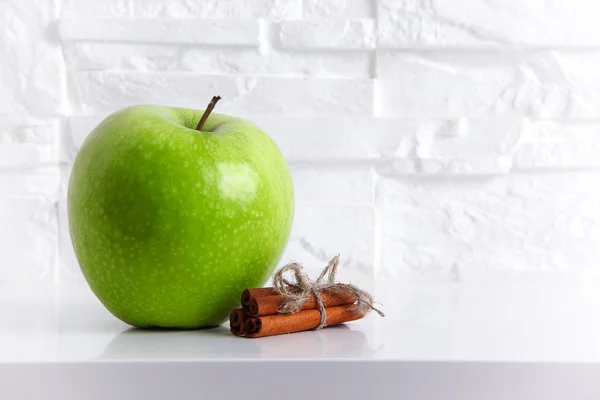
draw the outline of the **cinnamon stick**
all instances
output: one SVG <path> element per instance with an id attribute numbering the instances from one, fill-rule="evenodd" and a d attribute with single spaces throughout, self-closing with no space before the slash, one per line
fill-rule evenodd
<path id="1" fill-rule="evenodd" d="M 245 323 L 248 316 L 246 311 L 242 308 L 238 308 L 231 311 L 230 316 L 230 332 L 236 336 L 243 336 L 244 332 Z"/>
<path id="2" fill-rule="evenodd" d="M 283 334 L 304 331 L 316 328 L 319 324 L 320 318 L 320 310 L 306 310 L 291 314 L 285 314 L 271 315 L 247 319 L 244 326 L 245 336 L 251 338 L 256 338 Z M 363 315 L 349 309 L 347 305 L 326 308 L 326 325 L 334 325 L 360 319 L 364 316 Z"/>
<path id="3" fill-rule="evenodd" d="M 247 306 L 244 307 L 247 311 L 250 317 L 256 317 L 277 314 L 285 299 L 279 294 L 264 296 L 251 296 L 247 302 Z M 352 304 L 357 300 L 354 296 L 346 292 L 338 291 L 334 289 L 328 289 L 321 292 L 321 296 L 324 307 L 332 307 Z M 317 300 L 312 296 L 303 303 L 299 311 L 314 309 L 318 308 Z"/>
<path id="4" fill-rule="evenodd" d="M 246 289 L 242 292 L 241 299 L 241 303 L 243 307 L 247 307 L 249 300 L 253 297 L 262 297 L 270 295 L 274 295 L 277 294 L 271 286 L 266 288 L 254 288 Z"/>

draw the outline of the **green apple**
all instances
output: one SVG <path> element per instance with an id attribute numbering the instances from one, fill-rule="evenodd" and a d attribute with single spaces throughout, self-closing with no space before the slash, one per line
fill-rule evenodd
<path id="1" fill-rule="evenodd" d="M 285 249 L 293 221 L 294 209 L 293 185 L 287 164 L 275 143 L 253 123 L 230 116 L 210 113 L 217 97 L 206 111 L 148 105 L 133 106 L 111 114 L 92 131 L 83 144 L 74 161 L 68 188 L 68 215 L 71 238 L 83 275 L 94 293 L 111 313 L 126 323 L 139 327 L 199 328 L 221 324 L 238 302 L 243 288 L 261 286 L 272 272 Z"/>

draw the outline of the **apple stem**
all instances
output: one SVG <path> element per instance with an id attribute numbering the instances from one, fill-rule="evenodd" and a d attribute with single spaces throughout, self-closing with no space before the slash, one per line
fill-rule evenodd
<path id="1" fill-rule="evenodd" d="M 214 96 L 211 100 L 203 114 L 196 128 L 196 130 L 201 131 L 207 119 L 213 110 L 216 104 L 221 98 L 220 96 Z"/>

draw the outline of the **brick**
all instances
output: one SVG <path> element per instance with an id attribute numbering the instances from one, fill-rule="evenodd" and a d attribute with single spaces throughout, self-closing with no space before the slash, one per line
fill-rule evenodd
<path id="1" fill-rule="evenodd" d="M 305 0 L 304 3 L 303 15 L 304 19 L 366 19 L 374 17 L 374 0 L 331 0 L 327 1 L 317 0 Z"/>
<path id="2" fill-rule="evenodd" d="M 0 118 L 0 168 L 15 170 L 19 168 L 26 168 L 50 166 L 58 163 L 58 156 L 59 146 L 58 142 L 59 134 L 59 124 L 57 120 L 49 121 L 37 121 L 26 118 Z"/>
<path id="3" fill-rule="evenodd" d="M 190 19 L 181 20 L 171 19 L 131 19 L 109 18 L 64 18 L 59 21 L 59 32 L 62 39 L 66 41 L 98 41 L 172 43 L 191 43 L 225 45 L 258 45 L 258 22 L 250 20 L 212 20 Z"/>
<path id="4" fill-rule="evenodd" d="M 377 167 L 377 172 L 382 175 L 391 176 L 396 175 L 447 176 L 464 175 L 469 176 L 502 175 L 511 172 L 513 164 L 511 157 L 503 156 L 497 157 L 473 157 L 469 158 L 461 157 L 433 157 L 411 158 L 399 158 L 392 160 L 381 162 Z"/>
<path id="5" fill-rule="evenodd" d="M 309 160 L 321 162 L 325 164 L 330 160 L 358 161 L 363 160 L 373 160 L 383 157 L 390 157 L 411 152 L 412 143 L 410 139 L 419 129 L 421 122 L 417 121 L 405 121 L 381 118 L 361 117 L 331 117 L 299 118 L 255 115 L 248 117 L 272 137 L 288 160 L 304 161 Z M 345 140 L 339 140 L 341 135 Z"/>
<path id="6" fill-rule="evenodd" d="M 57 228 L 55 203 L 45 197 L 36 196 L 32 197 L 13 198 L 0 197 L 0 253 L 2 257 L 0 264 L 0 283 L 37 282 L 53 282 L 57 256 Z"/>
<path id="7" fill-rule="evenodd" d="M 40 118 L 54 116 L 60 107 L 62 94 L 61 82 L 62 82 L 61 52 L 59 44 L 54 41 L 48 40 L 47 36 L 55 17 L 56 1 L 33 0 L 24 2 L 15 0 L 0 2 L 0 53 L 4 56 L 0 66 L 0 116 L 17 115 L 27 116 L 32 114 Z"/>
<path id="8" fill-rule="evenodd" d="M 181 58 L 181 69 L 208 73 L 243 74 L 251 74 L 293 77 L 345 79 L 368 79 L 371 75 L 371 57 L 368 53 L 348 52 L 312 52 L 308 50 L 287 50 L 271 51 L 265 54 L 249 49 L 243 53 L 236 49 L 207 49 L 191 48 L 183 51 Z"/>
<path id="9" fill-rule="evenodd" d="M 0 168 L 24 168 L 54 165 L 58 163 L 57 146 L 45 144 L 19 143 L 0 143 Z"/>
<path id="10" fill-rule="evenodd" d="M 545 46 L 583 46 L 598 45 L 598 35 L 600 31 L 595 16 L 600 13 L 600 4 L 590 2 L 574 7 L 569 2 L 517 2 L 510 0 L 496 0 L 488 2 L 473 0 L 465 0 L 450 2 L 443 0 L 424 1 L 414 0 L 409 1 L 377 0 L 379 42 L 382 47 L 435 46 Z"/>
<path id="11" fill-rule="evenodd" d="M 0 172 L 0 198 L 16 198 L 40 195 L 45 196 L 50 199 L 57 199 L 59 193 L 60 175 L 57 167 L 48 167 L 27 171 Z"/>
<path id="12" fill-rule="evenodd" d="M 199 97 L 207 99 L 218 93 L 224 98 L 220 111 L 234 113 L 263 113 L 301 115 L 336 114 L 367 114 L 372 112 L 372 82 L 368 80 L 345 80 L 278 78 L 269 77 L 233 76 L 186 74 L 111 72 L 75 72 L 70 75 L 76 109 L 85 113 L 112 111 L 128 105 L 143 103 L 169 104 L 175 106 L 192 106 L 198 104 Z"/>
<path id="13" fill-rule="evenodd" d="M 415 120 L 409 121 L 386 119 L 373 119 L 385 121 L 395 128 L 395 132 L 386 132 L 384 128 L 376 127 L 371 135 L 379 142 L 381 156 L 387 158 L 394 157 L 420 159 L 456 159 L 492 157 L 512 154 L 519 144 L 523 135 L 522 119 L 514 118 L 489 118 L 467 119 L 462 118 L 451 120 Z M 404 137 L 400 140 L 401 136 L 400 132 L 404 133 Z"/>
<path id="14" fill-rule="evenodd" d="M 374 258 L 373 245 L 374 229 L 374 208 L 370 206 L 318 205 L 297 205 L 294 225 L 288 246 L 281 260 L 281 264 L 294 260 L 304 264 L 306 273 L 312 277 L 317 276 L 332 258 L 337 254 L 341 254 L 339 271 L 337 279 L 344 282 L 366 280 L 372 280 Z"/>
<path id="15" fill-rule="evenodd" d="M 296 204 L 343 204 L 364 205 L 373 203 L 374 179 L 374 174 L 369 166 L 332 166 L 315 163 L 291 163 L 290 167 L 294 183 L 295 197 Z"/>
<path id="16" fill-rule="evenodd" d="M 377 278 L 390 279 L 479 281 L 489 279 L 520 279 L 565 274 L 574 277 L 596 269 L 600 248 L 600 229 L 598 207 L 600 203 L 600 191 L 589 184 L 600 179 L 600 173 L 596 171 L 567 174 L 556 173 L 536 175 L 518 174 L 492 178 L 483 177 L 475 179 L 456 180 L 383 179 L 376 189 L 376 204 L 381 215 L 381 236 L 383 252 Z"/>
<path id="17" fill-rule="evenodd" d="M 179 0 L 174 2 L 171 0 L 135 0 L 134 11 L 136 15 L 148 17 L 149 16 L 176 17 L 200 16 L 203 18 L 257 18 L 280 19 L 290 19 L 299 18 L 301 14 L 302 0 L 231 0 L 225 1 L 215 0 L 193 1 Z"/>
<path id="18" fill-rule="evenodd" d="M 45 121 L 32 119 L 27 117 L 23 118 L 4 117 L 0 117 L 0 146 L 7 143 L 20 144 L 30 143 L 33 144 L 57 144 L 58 134 L 60 127 L 59 121 L 55 119 Z"/>
<path id="19" fill-rule="evenodd" d="M 100 112 L 111 112 L 126 106 L 143 103 L 149 103 L 182 106 L 196 104 L 199 98 L 209 98 L 218 93 L 224 98 L 234 99 L 238 94 L 237 83 L 243 84 L 243 80 L 239 78 L 223 76 L 208 76 L 189 74 L 167 74 L 128 72 L 73 72 L 70 77 L 74 96 L 74 106 L 85 113 Z"/>
<path id="20" fill-rule="evenodd" d="M 600 168 L 600 138 L 597 134 L 600 130 L 600 123 L 596 121 L 538 121 L 529 124 L 528 140 L 523 143 L 515 154 L 514 159 L 515 168 L 522 170 L 553 169 L 559 169 L 563 170 Z"/>
<path id="21" fill-rule="evenodd" d="M 181 70 L 181 53 L 186 47 L 182 45 L 106 42 L 63 42 L 63 49 L 66 65 L 72 70 L 102 70 L 112 68 L 124 70 Z"/>
<path id="22" fill-rule="evenodd" d="M 376 89 L 376 115 L 390 117 L 424 117 L 433 118 L 511 116 L 522 116 L 548 118 L 594 118 L 600 111 L 600 76 L 595 72 L 600 58 L 600 52 L 594 51 L 579 53 L 561 53 L 546 51 L 525 53 L 519 52 L 463 52 L 459 53 L 443 52 L 430 53 L 410 52 L 393 52 L 381 51 L 377 57 L 378 77 Z"/>
<path id="23" fill-rule="evenodd" d="M 45 166 L 56 164 L 58 160 L 57 154 L 58 150 L 58 121 L 50 122 L 33 121 L 28 118 L 4 118 L 0 117 L 0 168 L 6 169 L 27 168 Z"/>
<path id="24" fill-rule="evenodd" d="M 264 54 L 253 48 L 213 47 L 186 45 L 83 42 L 64 42 L 65 60 L 70 69 L 93 70 L 114 69 L 150 71 L 191 71 L 208 74 L 251 74 L 296 77 L 341 78 L 370 78 L 371 58 L 369 54 L 354 52 L 334 52 L 330 53 L 287 50 L 288 51 L 272 51 Z"/>
<path id="25" fill-rule="evenodd" d="M 63 0 L 60 9 L 60 15 L 67 17 L 107 17 L 111 16 L 118 17 L 133 16 L 133 1 L 113 0 L 96 1 L 76 0 Z"/>
<path id="26" fill-rule="evenodd" d="M 91 2 L 84 0 L 64 0 L 61 10 L 62 15 L 72 17 L 92 16 L 113 17 L 153 17 L 176 18 L 209 18 L 220 19 L 249 18 L 296 19 L 301 17 L 302 0 L 198 0 L 194 1 L 182 0 L 107 0 Z"/>
<path id="27" fill-rule="evenodd" d="M 49 144 L 56 143 L 59 130 L 58 124 L 51 126 L 36 126 L 24 127 L 16 131 L 16 138 L 18 142 L 25 143 L 42 143 Z"/>
<path id="28" fill-rule="evenodd" d="M 375 41 L 374 34 L 374 25 L 373 21 L 366 20 L 360 21 L 285 21 L 274 25 L 275 35 L 275 46 L 284 48 L 309 49 L 367 49 L 374 48 Z"/>
<path id="29" fill-rule="evenodd" d="M 55 143 L 59 132 L 56 126 L 21 126 L 8 129 L 4 129 L 0 125 L 0 143 L 25 143 L 48 144 Z"/>

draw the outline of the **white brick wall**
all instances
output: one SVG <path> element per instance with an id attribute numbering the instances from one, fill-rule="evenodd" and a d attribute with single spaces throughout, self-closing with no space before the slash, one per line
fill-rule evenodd
<path id="1" fill-rule="evenodd" d="M 224 96 L 218 110 L 250 118 L 273 136 L 290 163 L 297 194 L 297 217 L 284 261 L 297 258 L 315 272 L 334 254 L 342 252 L 342 278 L 360 281 L 373 279 L 435 281 L 459 281 L 575 279 L 599 277 L 600 221 L 600 135 L 600 2 L 593 0 L 559 1 L 533 0 L 456 0 L 0 0 L 0 282 L 81 282 L 69 240 L 66 217 L 66 185 L 72 160 L 88 132 L 108 113 L 126 105 L 147 102 L 201 108 L 214 93 Z"/>

